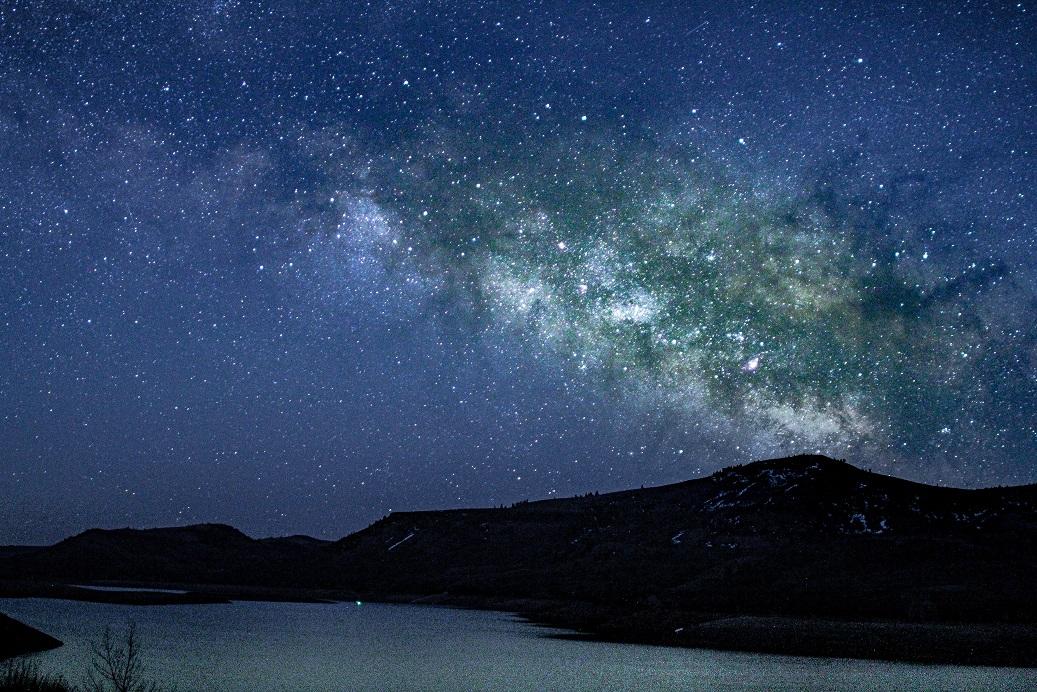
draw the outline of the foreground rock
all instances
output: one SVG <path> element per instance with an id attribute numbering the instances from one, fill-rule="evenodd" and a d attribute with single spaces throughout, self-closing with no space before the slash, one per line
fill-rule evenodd
<path id="1" fill-rule="evenodd" d="M 0 613 L 0 660 L 16 656 L 48 650 L 61 646 L 62 642 L 25 624 Z"/>

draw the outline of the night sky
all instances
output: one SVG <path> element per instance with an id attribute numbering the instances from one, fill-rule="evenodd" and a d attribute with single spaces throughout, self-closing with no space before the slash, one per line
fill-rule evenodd
<path id="1" fill-rule="evenodd" d="M 758 458 L 813 450 L 917 480 L 966 486 L 1037 482 L 1037 5 L 1027 2 L 818 3 L 354 2 L 6 1 L 0 11 L 0 543 L 52 541 L 87 527 L 227 522 L 257 536 L 300 532 L 336 538 L 395 510 L 485 505 L 678 481 Z"/>

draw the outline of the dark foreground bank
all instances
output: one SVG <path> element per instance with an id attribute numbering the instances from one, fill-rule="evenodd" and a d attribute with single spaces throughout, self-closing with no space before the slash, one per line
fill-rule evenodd
<path id="1" fill-rule="evenodd" d="M 928 623 L 885 621 L 854 621 L 829 619 L 697 613 L 605 606 L 589 603 L 540 602 L 528 600 L 459 598 L 444 594 L 429 597 L 391 596 L 374 599 L 381 602 L 429 605 L 509 612 L 535 624 L 559 631 L 547 635 L 555 638 L 800 656 L 868 659 L 920 663 L 1037 668 L 1037 625 L 993 623 Z"/>
<path id="2" fill-rule="evenodd" d="M 1037 626 L 1011 624 L 875 622 L 859 622 L 781 617 L 742 616 L 724 617 L 645 612 L 636 613 L 590 614 L 586 621 L 577 615 L 547 611 L 527 614 L 531 621 L 575 629 L 579 634 L 558 636 L 604 641 L 638 643 L 788 655 L 870 659 L 923 663 L 1020 667 L 1037 667 Z"/>

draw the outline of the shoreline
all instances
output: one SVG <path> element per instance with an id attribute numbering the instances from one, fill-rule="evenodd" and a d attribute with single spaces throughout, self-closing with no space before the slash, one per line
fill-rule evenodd
<path id="1" fill-rule="evenodd" d="M 684 628 L 678 637 L 577 631 L 573 634 L 561 633 L 550 636 L 561 639 L 637 644 L 816 658 L 868 660 L 917 664 L 1032 669 L 1037 668 L 1033 653 L 1037 644 L 1037 626 L 1023 625 L 870 622 L 855 622 L 767 616 L 730 616 Z"/>
<path id="2" fill-rule="evenodd" d="M 842 620 L 826 618 L 728 613 L 698 613 L 656 609 L 634 610 L 583 602 L 428 594 L 360 594 L 341 591 L 174 584 L 122 584 L 117 586 L 141 590 L 115 590 L 112 584 L 95 584 L 105 590 L 59 584 L 39 585 L 0 583 L 0 598 L 45 598 L 142 606 L 224 604 L 236 601 L 255 601 L 299 603 L 334 603 L 358 600 L 371 603 L 430 606 L 506 613 L 553 631 L 545 636 L 558 639 L 720 650 L 776 655 L 840 658 L 924 664 L 1037 668 L 1037 623 L 972 623 Z M 182 593 L 157 590 L 177 587 Z"/>

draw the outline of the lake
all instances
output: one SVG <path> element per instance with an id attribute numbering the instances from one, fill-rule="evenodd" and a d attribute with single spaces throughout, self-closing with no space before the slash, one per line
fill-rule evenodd
<path id="1" fill-rule="evenodd" d="M 854 690 L 869 689 L 926 690 L 1037 689 L 1037 670 L 924 665 L 856 660 L 777 656 L 705 650 L 560 640 L 547 637 L 550 632 L 503 613 L 402 605 L 364 604 L 303 604 L 252 602 L 211 605 L 129 606 L 46 599 L 0 599 L 0 611 L 64 640 L 66 646 L 37 656 L 42 669 L 79 682 L 86 668 L 89 644 L 107 624 L 116 627 L 135 621 L 146 646 L 146 660 L 151 677 L 185 692 L 193 690 L 436 690 L 737 689 L 741 688 Z"/>

